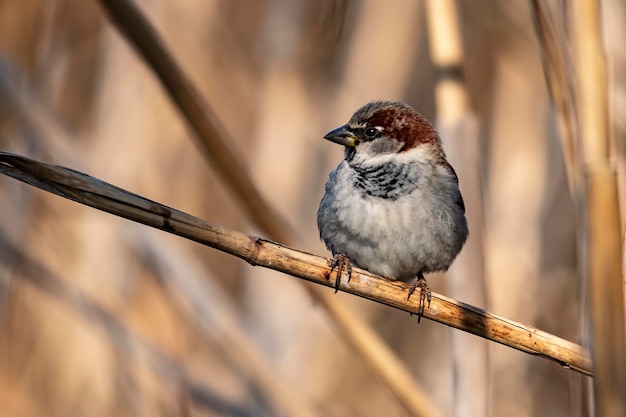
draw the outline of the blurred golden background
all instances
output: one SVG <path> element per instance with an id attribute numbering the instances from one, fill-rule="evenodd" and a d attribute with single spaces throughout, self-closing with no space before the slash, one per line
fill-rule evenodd
<path id="1" fill-rule="evenodd" d="M 327 256 L 316 229 L 315 215 L 329 171 L 343 158 L 342 150 L 321 137 L 347 120 L 355 109 L 374 98 L 406 101 L 439 126 L 449 159 L 458 172 L 470 222 L 471 239 L 449 274 L 429 278 L 432 290 L 583 344 L 586 330 L 581 304 L 586 292 L 579 275 L 576 204 L 570 191 L 557 116 L 546 84 L 531 2 L 523 0 L 458 2 L 454 18 L 446 20 L 436 1 L 308 1 L 140 0 L 137 4 L 234 139 L 232 144 L 264 197 L 291 225 L 299 249 Z M 270 270 L 256 269 L 232 256 L 120 219 L 0 177 L 0 416 L 271 416 L 275 415 L 412 416 L 365 361 L 341 338 L 326 311 L 313 301 L 299 281 Z M 185 122 L 148 66 L 114 27 L 97 0 L 0 0 L 0 149 L 77 169 L 146 197 L 225 226 L 263 237 L 219 173 L 202 157 Z M 588 379 L 550 362 L 445 327 L 372 302 L 338 292 L 334 297 L 377 332 L 404 364 L 441 416 L 585 416 L 589 402 Z M 616 163 L 624 167 L 623 120 L 626 53 L 619 44 L 626 36 L 626 6 L 618 0 L 603 1 L 603 27 L 610 64 L 610 92 Z M 557 27 L 568 27 L 568 2 L 545 2 Z M 456 54 L 446 55 L 448 38 L 461 40 Z M 569 52 L 569 41 L 563 32 L 563 46 Z"/>

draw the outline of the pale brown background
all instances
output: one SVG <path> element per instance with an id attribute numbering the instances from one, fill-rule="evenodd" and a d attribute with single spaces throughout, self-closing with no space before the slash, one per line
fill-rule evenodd
<path id="1" fill-rule="evenodd" d="M 296 279 L 250 266 L 236 258 L 79 205 L 3 177 L 0 181 L 0 233 L 3 237 L 0 260 L 0 416 L 250 416 L 279 414 L 236 363 L 225 357 L 218 323 L 234 316 L 294 399 L 320 416 L 401 416 L 408 415 L 368 366 L 341 341 L 325 312 L 312 302 Z M 327 131 L 345 122 L 356 108 L 373 98 L 404 100 L 436 123 L 435 76 L 430 59 L 424 5 L 418 1 L 268 1 L 144 0 L 137 2 L 230 132 L 235 146 L 266 199 L 296 228 L 303 250 L 326 255 L 315 226 L 315 214 L 328 172 L 342 157 L 342 149 L 321 139 Z M 185 125 L 149 69 L 112 26 L 95 0 L 0 0 L 0 149 L 78 169 L 131 191 L 211 221 L 253 234 L 261 234 L 247 220 L 229 190 L 198 152 Z M 483 202 L 470 229 L 484 239 L 469 242 L 484 261 L 486 302 L 478 306 L 577 342 L 582 342 L 574 209 L 567 185 L 554 113 L 545 84 L 529 1 L 459 1 L 466 81 L 477 141 L 473 145 L 483 189 L 462 189 L 468 199 Z M 491 381 L 476 384 L 476 397 L 486 396 L 490 416 L 576 416 L 582 403 L 581 378 L 555 364 L 490 342 L 486 373 Z M 336 294 L 379 333 L 399 355 L 443 415 L 459 415 L 453 388 L 452 330 L 424 319 L 418 327 L 415 317 L 347 295 Z M 619 0 L 605 2 L 608 46 L 623 38 L 625 11 Z M 454 166 L 466 163 L 452 142 L 443 137 Z M 433 276 L 429 281 L 434 291 L 448 294 L 446 278 Z M 78 290 L 73 301 L 58 295 L 57 286 Z M 185 286 L 206 303 L 195 304 L 176 287 Z M 621 104 L 619 58 L 617 54 L 615 98 Z M 15 245 L 29 260 L 10 255 L 9 245 Z M 482 277 L 468 274 L 462 278 L 480 284 Z"/>

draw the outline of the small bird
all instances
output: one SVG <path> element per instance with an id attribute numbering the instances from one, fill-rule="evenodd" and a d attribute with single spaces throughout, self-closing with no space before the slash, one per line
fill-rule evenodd
<path id="1" fill-rule="evenodd" d="M 390 280 L 399 280 L 409 283 L 408 300 L 415 289 L 420 288 L 419 321 L 423 313 L 426 299 L 430 305 L 431 293 L 423 273 L 446 271 L 461 250 L 469 234 L 464 204 L 458 185 L 457 175 L 446 159 L 439 136 L 432 124 L 412 108 L 401 102 L 375 101 L 365 105 L 355 112 L 347 124 L 329 132 L 324 138 L 345 147 L 344 159 L 329 175 L 317 215 L 317 221 L 321 239 L 334 256 L 331 266 L 331 273 L 337 267 L 336 290 L 339 285 L 342 272 L 345 267 L 349 281 L 353 264 Z"/>

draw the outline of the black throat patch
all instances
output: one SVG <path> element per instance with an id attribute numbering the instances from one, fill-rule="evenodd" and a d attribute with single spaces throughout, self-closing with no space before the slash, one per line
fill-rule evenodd
<path id="1" fill-rule="evenodd" d="M 418 178 L 416 169 L 411 169 L 410 164 L 399 164 L 389 163 L 373 166 L 348 163 L 350 167 L 355 173 L 354 181 L 353 185 L 367 195 L 377 198 L 395 200 L 404 195 L 410 193 L 418 187 L 417 182 Z"/>

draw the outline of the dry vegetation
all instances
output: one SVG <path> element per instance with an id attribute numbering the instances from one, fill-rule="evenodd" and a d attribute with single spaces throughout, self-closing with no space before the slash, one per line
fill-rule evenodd
<path id="1" fill-rule="evenodd" d="M 156 201 L 248 234 L 272 238 L 312 253 L 326 254 L 315 229 L 315 213 L 329 169 L 341 158 L 341 151 L 320 138 L 366 101 L 378 98 L 402 99 L 439 124 L 451 162 L 458 170 L 471 224 L 471 239 L 449 274 L 429 279 L 433 290 L 591 348 L 598 383 L 552 362 L 424 320 L 419 326 L 407 313 L 319 286 L 312 288 L 275 271 L 256 268 L 224 253 L 71 202 L 0 176 L 0 416 L 345 416 L 482 416 L 592 416 L 594 395 L 597 415 L 618 415 L 626 397 L 623 364 L 623 291 L 619 265 L 624 227 L 620 223 L 616 190 L 624 208 L 626 55 L 620 42 L 625 38 L 626 8 L 620 0 L 603 1 L 601 18 L 606 54 L 608 90 L 602 89 L 602 59 L 588 59 L 594 27 L 579 17 L 594 15 L 580 5 L 598 6 L 592 1 L 552 2 L 474 0 L 470 2 L 428 1 L 137 1 L 180 67 L 219 122 L 217 131 L 199 129 L 177 92 L 186 86 L 165 86 L 112 22 L 101 4 L 124 4 L 119 0 L 0 0 L 0 149 L 80 170 Z M 216 148 L 215 135 L 227 139 L 226 148 Z"/>

